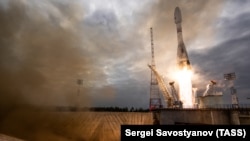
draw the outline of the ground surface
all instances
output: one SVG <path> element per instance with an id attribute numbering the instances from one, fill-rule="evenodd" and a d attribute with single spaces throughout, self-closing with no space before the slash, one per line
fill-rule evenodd
<path id="1" fill-rule="evenodd" d="M 6 135 L 29 141 L 120 141 L 120 125 L 125 124 L 152 124 L 152 113 L 148 112 L 66 112 L 44 111 L 15 110 L 17 111 L 10 112 L 2 117 L 0 123 L 0 133 Z M 1 141 L 1 135 L 0 140 Z"/>

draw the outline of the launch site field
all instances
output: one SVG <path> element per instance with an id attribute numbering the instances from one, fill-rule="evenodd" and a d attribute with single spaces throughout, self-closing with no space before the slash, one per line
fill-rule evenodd
<path id="1" fill-rule="evenodd" d="M 39 141 L 53 141 L 57 140 L 64 141 L 77 141 L 75 140 L 84 141 L 97 141 L 101 140 L 106 141 L 116 141 L 120 140 L 120 125 L 139 125 L 152 124 L 152 112 L 58 112 L 34 111 L 20 110 L 8 114 L 8 115 L 1 119 L 0 124 L 0 133 L 11 136 L 21 139 L 30 141 L 34 140 Z"/>

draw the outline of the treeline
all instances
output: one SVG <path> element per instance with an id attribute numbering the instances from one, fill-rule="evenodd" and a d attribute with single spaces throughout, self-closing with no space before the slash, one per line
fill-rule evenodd
<path id="1" fill-rule="evenodd" d="M 98 112 L 98 111 L 102 112 L 100 111 L 106 112 L 104 111 L 111 112 L 149 112 L 149 109 L 138 108 L 130 107 L 132 108 L 124 107 L 56 107 L 56 111 L 94 111 Z"/>
<path id="2" fill-rule="evenodd" d="M 92 107 L 88 109 L 91 111 L 109 111 L 113 112 L 111 111 L 118 112 L 147 112 L 150 110 L 148 109 L 130 107 L 132 108 L 125 107 L 125 108 L 118 107 Z"/>

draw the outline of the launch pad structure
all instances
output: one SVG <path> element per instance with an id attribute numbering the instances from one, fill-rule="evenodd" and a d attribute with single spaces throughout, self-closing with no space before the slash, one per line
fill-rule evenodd
<path id="1" fill-rule="evenodd" d="M 150 98 L 149 105 L 150 103 L 149 108 L 150 110 L 160 108 L 162 108 L 162 104 L 160 96 L 158 81 L 157 80 L 156 75 L 154 75 L 153 71 L 151 71 L 151 75 L 150 90 Z M 151 60 L 151 64 L 152 68 L 156 68 L 154 57 L 154 51 L 153 34 L 153 30 L 154 29 L 150 28 L 151 42 L 151 53 L 152 57 Z"/>
<path id="2" fill-rule="evenodd" d="M 212 80 L 210 82 L 207 86 L 207 88 L 202 97 L 196 94 L 197 88 L 192 88 L 192 84 L 191 86 L 192 106 L 190 107 L 183 107 L 183 102 L 181 98 L 180 92 L 175 90 L 174 82 L 169 82 L 170 88 L 170 93 L 163 78 L 157 70 L 155 66 L 154 54 L 153 37 L 153 31 L 151 26 L 150 30 L 151 40 L 152 60 L 152 64 L 148 65 L 151 71 L 150 100 L 150 109 L 153 113 L 153 117 L 154 123 L 159 124 L 208 124 L 212 125 L 221 124 L 237 125 L 244 124 L 250 124 L 250 108 L 246 107 L 241 107 L 238 102 L 238 99 L 236 93 L 236 89 L 233 87 L 231 87 L 232 104 L 227 105 L 223 104 L 222 95 L 215 92 L 214 89 L 216 82 Z M 178 43 L 177 52 L 177 67 L 180 69 L 186 69 L 190 70 L 192 69 L 191 65 L 185 45 L 183 41 L 181 24 L 182 20 L 181 11 L 179 7 L 175 7 L 174 20 L 176 25 L 177 31 L 177 39 Z M 225 80 L 231 81 L 235 79 L 235 73 L 230 73 L 224 75 Z M 155 89 L 160 90 L 164 102 L 162 103 L 160 97 L 157 90 L 157 94 L 156 93 Z M 152 101 L 156 101 L 153 105 Z M 155 88 L 159 86 L 159 89 Z M 162 107 L 163 104 L 166 107 Z M 157 95 L 157 98 L 155 96 Z"/>
<path id="3" fill-rule="evenodd" d="M 157 70 L 156 67 L 154 57 L 154 52 L 153 33 L 153 29 L 151 26 L 150 30 L 151 44 L 151 54 L 152 56 L 151 61 L 151 65 L 148 65 L 151 71 L 150 95 L 149 109 L 151 110 L 156 109 L 163 108 L 163 105 L 161 101 L 161 97 L 159 93 L 159 89 L 162 92 L 162 96 L 164 99 L 165 108 L 182 108 L 183 106 L 183 102 L 182 104 L 180 93 L 177 93 L 177 92 L 174 85 L 175 82 L 171 82 L 169 83 L 171 91 L 170 93 L 168 89 L 163 78 Z M 177 50 L 177 65 L 179 69 L 183 69 L 183 68 L 187 69 L 191 69 L 191 65 L 188 56 L 183 40 L 181 23 L 182 21 L 181 12 L 179 8 L 180 7 L 176 7 L 174 14 L 175 24 L 176 22 L 177 34 L 178 47 Z M 190 87 L 190 91 L 192 92 L 192 90 Z"/>

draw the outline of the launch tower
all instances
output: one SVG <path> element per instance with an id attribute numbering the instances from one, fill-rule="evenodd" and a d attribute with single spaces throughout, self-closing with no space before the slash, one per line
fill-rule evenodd
<path id="1" fill-rule="evenodd" d="M 151 71 L 151 75 L 150 90 L 150 96 L 149 109 L 151 110 L 159 108 L 163 107 L 162 106 L 162 104 L 160 94 L 158 83 L 157 79 L 154 73 L 152 72 L 154 71 Z M 150 30 L 151 40 L 151 53 L 152 57 L 151 61 L 151 65 L 154 69 L 156 67 L 155 64 L 154 55 L 154 51 L 153 34 L 153 29 L 151 26 Z"/>

